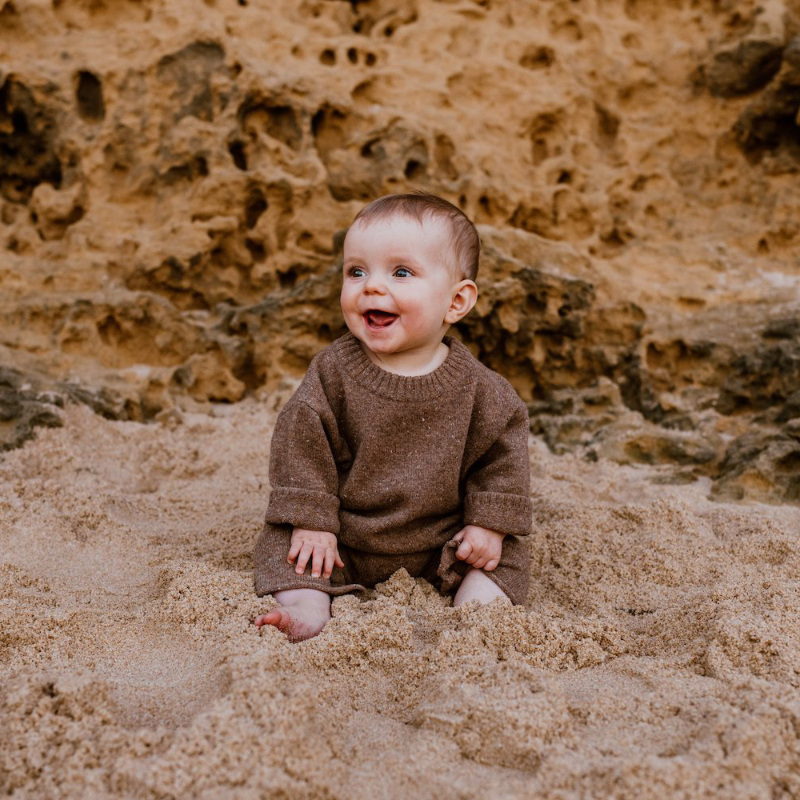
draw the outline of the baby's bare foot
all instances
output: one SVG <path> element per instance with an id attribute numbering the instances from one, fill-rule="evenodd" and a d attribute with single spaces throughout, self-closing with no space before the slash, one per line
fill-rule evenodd
<path id="1" fill-rule="evenodd" d="M 273 625 L 286 634 L 290 641 L 296 642 L 312 638 L 320 633 L 330 619 L 330 614 L 321 614 L 317 609 L 305 609 L 297 605 L 291 608 L 279 607 L 255 619 L 255 625 L 259 628 L 263 625 Z"/>
<path id="2" fill-rule="evenodd" d="M 309 639 L 319 634 L 330 619 L 330 598 L 322 592 L 300 589 L 276 593 L 276 600 L 284 603 L 266 614 L 256 617 L 254 624 L 259 628 L 263 625 L 273 625 L 286 634 L 289 640 L 294 642 Z"/>

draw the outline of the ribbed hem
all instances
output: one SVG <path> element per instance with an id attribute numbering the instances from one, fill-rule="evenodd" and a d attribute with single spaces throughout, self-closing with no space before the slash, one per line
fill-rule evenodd
<path id="1" fill-rule="evenodd" d="M 496 492 L 472 492 L 465 497 L 463 520 L 465 525 L 476 525 L 509 535 L 522 536 L 530 534 L 532 517 L 532 504 L 529 498 L 523 496 Z"/>
<path id="2" fill-rule="evenodd" d="M 367 588 L 359 584 L 333 585 L 327 579 L 297 576 L 297 580 L 276 580 L 271 574 L 256 570 L 254 577 L 255 594 L 259 596 L 270 595 L 276 592 L 298 589 L 313 589 L 324 592 L 332 596 L 339 596 L 354 592 L 365 592 Z"/>
<path id="3" fill-rule="evenodd" d="M 325 531 L 338 535 L 339 531 L 339 519 L 338 514 L 340 502 L 338 497 L 325 492 L 289 487 L 275 487 L 271 492 L 265 522 L 276 524 L 288 523 L 303 529 Z"/>
<path id="4" fill-rule="evenodd" d="M 470 374 L 469 364 L 474 358 L 467 348 L 459 341 L 447 335 L 443 340 L 449 349 L 446 359 L 439 367 L 426 375 L 414 376 L 404 376 L 388 372 L 372 362 L 364 351 L 360 342 L 352 333 L 348 333 L 334 342 L 331 346 L 338 360 L 347 373 L 376 394 L 396 400 L 422 400 L 434 398 L 454 388 L 463 387 L 466 376 Z"/>

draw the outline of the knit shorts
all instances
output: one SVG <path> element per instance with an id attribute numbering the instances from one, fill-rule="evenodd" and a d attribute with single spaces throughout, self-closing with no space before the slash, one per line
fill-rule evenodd
<path id="1" fill-rule="evenodd" d="M 405 568 L 412 577 L 421 577 L 427 580 L 443 594 L 449 594 L 455 591 L 470 568 L 466 562 L 456 559 L 455 552 L 459 543 L 451 539 L 441 547 L 409 554 L 378 554 L 359 551 L 339 543 L 338 549 L 344 568 L 335 567 L 329 579 L 310 576 L 310 562 L 303 576 L 296 574 L 294 565 L 287 562 L 292 530 L 292 525 L 266 523 L 257 541 L 254 554 L 255 570 L 255 592 L 260 596 L 288 589 L 311 588 L 323 591 L 333 596 L 364 590 L 386 580 L 399 569 Z M 519 537 L 508 535 L 503 541 L 501 560 L 497 568 L 485 574 L 498 585 L 514 604 L 521 605 L 526 602 L 530 580 L 530 557 L 527 544 Z"/>

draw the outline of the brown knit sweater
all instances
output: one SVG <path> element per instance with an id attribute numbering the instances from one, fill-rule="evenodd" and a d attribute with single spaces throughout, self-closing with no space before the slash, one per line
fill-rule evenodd
<path id="1" fill-rule="evenodd" d="M 313 359 L 303 382 L 278 416 L 271 446 L 270 479 L 272 487 L 265 527 L 284 525 L 336 533 L 341 549 L 388 558 L 402 567 L 406 557 L 441 549 L 464 525 L 473 524 L 518 537 L 530 533 L 532 510 L 529 494 L 528 409 L 507 381 L 475 359 L 464 345 L 450 337 L 443 338 L 450 350 L 444 362 L 430 374 L 411 377 L 386 372 L 371 361 L 350 332 L 327 347 Z M 285 573 L 279 580 L 269 562 L 278 560 L 285 566 L 286 553 L 256 547 L 256 588 L 259 594 L 289 587 Z M 316 586 L 320 580 L 297 576 L 296 586 Z"/>

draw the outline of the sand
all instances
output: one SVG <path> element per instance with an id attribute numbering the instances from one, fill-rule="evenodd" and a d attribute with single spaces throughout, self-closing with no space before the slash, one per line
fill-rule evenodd
<path id="1" fill-rule="evenodd" d="M 658 468 L 587 462 L 574 455 L 555 456 L 532 437 L 531 462 L 536 507 L 531 596 L 527 606 L 452 607 L 427 584 L 400 571 L 363 601 L 347 596 L 334 601 L 332 622 L 318 638 L 293 646 L 275 629 L 256 630 L 251 620 L 273 602 L 252 594 L 251 553 L 267 503 L 269 439 L 285 390 L 202 414 L 174 414 L 155 425 L 103 420 L 84 407 L 70 406 L 62 429 L 47 430 L 0 462 L 0 791 L 19 797 L 254 798 L 438 797 L 445 798 L 787 798 L 800 796 L 800 515 L 798 507 L 711 503 L 703 481 L 686 486 L 660 486 Z"/>

